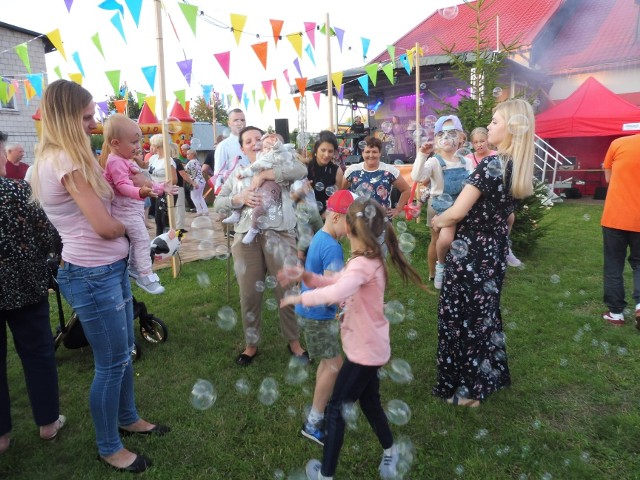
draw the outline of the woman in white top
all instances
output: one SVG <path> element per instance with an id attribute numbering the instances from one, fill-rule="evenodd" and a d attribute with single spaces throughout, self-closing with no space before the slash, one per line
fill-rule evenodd
<path id="1" fill-rule="evenodd" d="M 149 172 L 154 182 L 165 183 L 165 157 L 163 149 L 163 139 L 162 134 L 155 134 L 150 139 L 150 149 L 153 155 L 149 158 Z M 163 234 L 168 226 L 168 214 L 166 198 L 158 197 L 155 202 L 155 211 L 154 215 L 156 226 L 156 236 Z M 177 184 L 177 173 L 175 161 L 170 157 L 171 171 L 169 177 L 170 182 L 175 185 Z M 174 197 L 174 207 L 177 202 L 177 194 Z"/>

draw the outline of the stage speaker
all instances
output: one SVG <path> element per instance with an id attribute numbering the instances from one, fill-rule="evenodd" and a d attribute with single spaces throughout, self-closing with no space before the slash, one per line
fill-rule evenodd
<path id="1" fill-rule="evenodd" d="M 597 187 L 594 194 L 593 198 L 597 200 L 604 200 L 606 199 L 607 191 L 607 187 Z"/>
<path id="2" fill-rule="evenodd" d="M 290 143 L 289 123 L 287 118 L 283 119 L 275 119 L 275 127 L 276 133 L 282 136 L 284 140 L 284 143 Z"/>
<path id="3" fill-rule="evenodd" d="M 582 196 L 581 191 L 574 187 L 572 187 L 564 190 L 565 198 L 570 199 L 577 199 L 582 198 Z"/>
<path id="4" fill-rule="evenodd" d="M 359 163 L 362 161 L 360 156 L 358 155 L 349 155 L 345 160 L 345 165 L 350 165 Z"/>

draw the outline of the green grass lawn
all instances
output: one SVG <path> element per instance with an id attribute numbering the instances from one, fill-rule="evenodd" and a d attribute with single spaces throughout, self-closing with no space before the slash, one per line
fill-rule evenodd
<path id="1" fill-rule="evenodd" d="M 392 326 L 392 357 L 406 360 L 412 367 L 414 381 L 401 385 L 384 378 L 381 388 L 382 402 L 400 398 L 411 407 L 411 420 L 404 426 L 392 426 L 396 438 L 405 437 L 413 443 L 417 454 L 406 479 L 628 479 L 639 478 L 640 424 L 640 362 L 640 333 L 633 327 L 630 313 L 623 329 L 602 322 L 600 207 L 574 203 L 555 206 L 544 220 L 550 231 L 531 255 L 517 252 L 526 263 L 523 269 L 509 269 L 502 299 L 513 386 L 490 397 L 480 408 L 474 410 L 450 406 L 430 394 L 435 379 L 436 315 L 437 298 L 411 286 L 403 287 L 394 275 L 385 300 L 400 300 L 408 311 L 404 322 Z M 249 368 L 236 367 L 234 360 L 243 344 L 240 322 L 230 332 L 217 327 L 217 311 L 228 304 L 240 315 L 236 280 L 232 280 L 231 300 L 226 295 L 226 261 L 213 259 L 184 265 L 179 279 L 172 279 L 169 269 L 160 271 L 167 293 L 153 298 L 134 287 L 134 293 L 171 329 L 167 343 L 154 345 L 139 339 L 144 353 L 135 366 L 137 401 L 140 412 L 148 420 L 169 424 L 174 430 L 163 438 L 125 439 L 126 446 L 149 456 L 155 464 L 144 477 L 162 479 L 265 479 L 298 478 L 308 459 L 321 457 L 322 449 L 299 434 L 305 407 L 310 404 L 314 375 L 302 384 L 292 385 L 285 381 L 289 357 L 284 340 L 279 335 L 276 311 L 265 309 L 259 355 Z M 60 348 L 57 353 L 62 412 L 69 418 L 57 441 L 44 445 L 33 424 L 19 362 L 11 346 L 8 361 L 14 428 L 12 449 L 0 458 L 0 477 L 15 479 L 99 479 L 124 477 L 97 463 L 93 428 L 88 407 L 88 391 L 93 372 L 92 351 Z M 361 414 L 355 431 L 347 430 L 336 479 L 375 479 L 382 450 Z M 197 379 L 209 379 L 217 389 L 217 402 L 208 410 L 197 410 L 190 403 L 190 392 Z M 427 236 L 424 226 L 408 225 L 419 241 L 411 259 L 423 276 L 426 272 L 425 255 Z M 277 380 L 281 396 L 271 407 L 257 401 L 259 384 L 267 376 Z M 235 389 L 238 379 L 247 379 L 251 392 L 242 395 Z M 209 286 L 200 286 L 203 273 L 210 278 Z M 631 277 L 626 272 L 629 302 Z M 52 325 L 58 321 L 52 307 Z"/>

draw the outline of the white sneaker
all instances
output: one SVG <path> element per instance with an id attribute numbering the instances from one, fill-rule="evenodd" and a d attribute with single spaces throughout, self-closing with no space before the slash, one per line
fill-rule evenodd
<path id="1" fill-rule="evenodd" d="M 255 238 L 256 236 L 260 231 L 259 229 L 251 228 L 250 228 L 243 238 L 242 243 L 247 245 L 251 243 Z"/>
<path id="2" fill-rule="evenodd" d="M 442 288 L 443 281 L 444 277 L 444 264 L 438 263 L 436 263 L 435 274 L 434 283 L 434 287 L 439 290 Z"/>
<path id="3" fill-rule="evenodd" d="M 512 267 L 520 267 L 523 263 L 515 256 L 510 248 L 507 256 L 506 257 L 507 264 Z"/>
<path id="4" fill-rule="evenodd" d="M 154 294 L 161 294 L 166 290 L 160 283 L 158 275 L 154 273 L 146 276 L 140 277 L 136 280 L 136 284 L 142 289 L 149 293 Z"/>
<path id="5" fill-rule="evenodd" d="M 380 477 L 385 480 L 388 480 L 397 478 L 397 466 L 399 455 L 396 445 L 395 444 L 382 454 L 383 456 L 379 466 Z"/>
<path id="6" fill-rule="evenodd" d="M 241 217 L 240 210 L 233 210 L 233 211 L 227 218 L 223 219 L 221 223 L 226 224 L 234 224 L 238 222 L 239 221 Z"/>
<path id="7" fill-rule="evenodd" d="M 311 459 L 307 464 L 305 470 L 306 476 L 308 480 L 333 480 L 333 477 L 326 477 L 322 475 L 320 471 L 321 469 L 321 462 L 316 459 Z"/>

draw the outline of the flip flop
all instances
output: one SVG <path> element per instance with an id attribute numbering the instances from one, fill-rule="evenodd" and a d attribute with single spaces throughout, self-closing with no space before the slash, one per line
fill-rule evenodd
<path id="1" fill-rule="evenodd" d="M 56 427 L 57 427 L 54 433 L 48 437 L 41 437 L 42 439 L 46 441 L 51 441 L 58 437 L 57 436 L 60 430 L 62 429 L 66 422 L 66 418 L 64 415 L 60 415 L 55 423 L 57 424 Z"/>
<path id="2" fill-rule="evenodd" d="M 250 356 L 244 353 L 239 354 L 236 360 L 236 363 L 241 366 L 247 366 L 251 364 L 254 359 L 257 355 L 257 350 L 256 353 L 252 356 Z"/>

